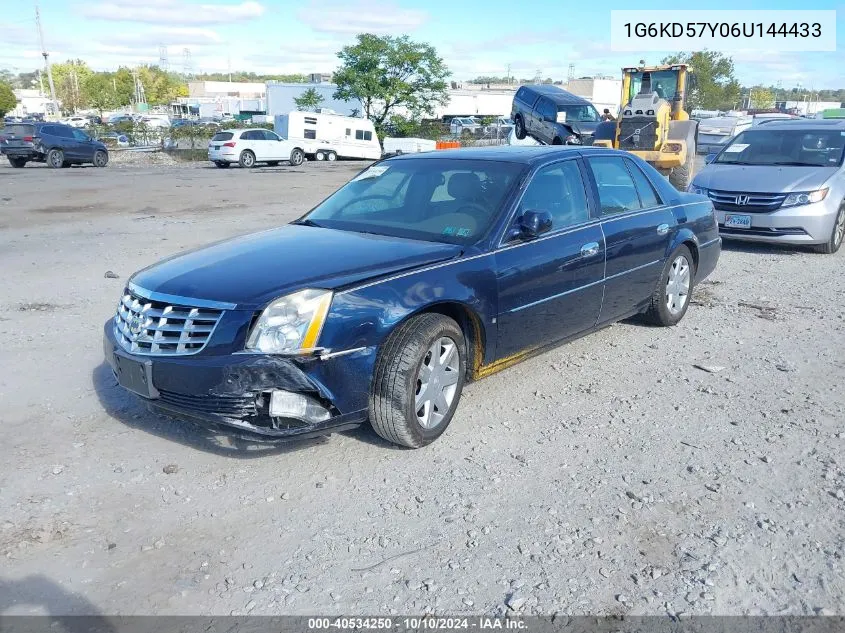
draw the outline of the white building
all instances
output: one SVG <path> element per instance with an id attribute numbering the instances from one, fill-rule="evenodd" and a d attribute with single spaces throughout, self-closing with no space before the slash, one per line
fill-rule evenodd
<path id="1" fill-rule="evenodd" d="M 209 98 L 232 97 L 243 99 L 263 99 L 266 95 L 266 83 L 233 82 L 213 81 L 193 81 L 188 83 L 188 90 L 189 98 Z"/>
<path id="2" fill-rule="evenodd" d="M 841 108 L 841 102 L 805 101 L 786 101 L 784 102 L 778 102 L 775 104 L 778 109 L 800 115 L 814 115 L 827 109 Z"/>
<path id="3" fill-rule="evenodd" d="M 591 102 L 601 112 L 606 108 L 615 115 L 621 107 L 621 100 L 622 80 L 609 78 L 582 78 L 572 80 L 564 85 L 564 89 Z"/>
<path id="4" fill-rule="evenodd" d="M 15 89 L 13 92 L 18 101 L 17 105 L 12 111 L 8 113 L 9 116 L 26 117 L 36 114 L 46 115 L 52 113 L 52 104 L 50 98 L 37 89 Z"/>

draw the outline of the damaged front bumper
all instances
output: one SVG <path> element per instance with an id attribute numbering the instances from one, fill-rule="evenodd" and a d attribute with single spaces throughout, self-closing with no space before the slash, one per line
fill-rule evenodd
<path id="1" fill-rule="evenodd" d="M 180 356 L 153 356 L 130 354 L 116 343 L 111 319 L 104 327 L 104 356 L 120 385 L 139 396 L 152 408 L 167 415 L 189 420 L 211 427 L 224 428 L 262 440 L 309 437 L 353 428 L 366 421 L 369 384 L 375 353 L 374 348 L 361 348 L 328 354 L 296 358 L 251 353 L 203 354 Z M 308 403 L 309 416 L 285 417 L 271 414 L 271 402 L 274 392 L 284 395 L 291 394 Z"/>

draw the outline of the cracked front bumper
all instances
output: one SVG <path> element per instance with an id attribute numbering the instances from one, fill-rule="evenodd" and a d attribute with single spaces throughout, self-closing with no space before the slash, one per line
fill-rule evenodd
<path id="1" fill-rule="evenodd" d="M 215 427 L 221 427 L 266 440 L 319 435 L 355 427 L 366 421 L 369 389 L 375 352 L 373 348 L 363 348 L 323 359 L 319 357 L 293 358 L 251 353 L 203 354 L 176 356 L 137 355 L 126 352 L 115 340 L 112 319 L 104 326 L 104 355 L 119 385 L 138 396 L 153 409 L 168 415 Z M 328 419 L 314 423 L 288 418 L 274 418 L 269 415 L 270 392 L 280 390 L 309 396 L 317 401 L 332 414 Z"/>

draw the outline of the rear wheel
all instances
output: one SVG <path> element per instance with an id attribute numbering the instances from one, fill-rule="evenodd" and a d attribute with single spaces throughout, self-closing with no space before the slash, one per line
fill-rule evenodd
<path id="1" fill-rule="evenodd" d="M 369 418 L 374 430 L 386 440 L 411 448 L 419 448 L 431 443 L 446 431 L 459 402 L 466 375 L 466 344 L 462 331 L 455 321 L 442 315 L 427 313 L 411 318 L 392 333 L 380 350 L 375 369 L 369 405 Z"/>
<path id="2" fill-rule="evenodd" d="M 526 132 L 523 119 L 521 115 L 517 115 L 514 121 L 514 125 L 515 135 L 518 140 L 524 140 L 526 137 Z"/>
<path id="3" fill-rule="evenodd" d="M 325 157 L 324 153 L 321 151 L 317 151 L 315 154 L 315 160 L 319 161 L 323 161 Z"/>
<path id="4" fill-rule="evenodd" d="M 832 254 L 838 251 L 845 237 L 845 203 L 840 208 L 835 220 L 829 241 L 823 244 L 815 246 L 815 250 L 820 253 L 827 254 Z"/>
<path id="5" fill-rule="evenodd" d="M 686 160 L 683 164 L 672 169 L 669 174 L 668 178 L 671 184 L 680 191 L 686 191 L 691 181 L 693 175 L 694 163 L 696 152 L 696 144 L 694 139 L 687 146 Z"/>
<path id="6" fill-rule="evenodd" d="M 683 318 L 689 306 L 691 298 L 695 273 L 692 254 L 686 245 L 681 245 L 668 257 L 653 295 L 646 316 L 647 321 L 655 325 L 664 326 L 674 326 Z"/>
<path id="7" fill-rule="evenodd" d="M 304 160 L 304 154 L 302 150 L 296 147 L 291 153 L 289 161 L 292 166 L 298 166 L 302 164 Z"/>
<path id="8" fill-rule="evenodd" d="M 338 160 L 337 159 L 337 153 L 334 151 L 330 151 L 325 154 L 325 156 L 326 160 L 330 162 Z"/>
<path id="9" fill-rule="evenodd" d="M 109 158 L 107 152 L 100 150 L 95 152 L 93 160 L 93 165 L 98 168 L 103 168 L 107 166 Z"/>
<path id="10" fill-rule="evenodd" d="M 17 168 L 23 168 L 27 161 L 25 158 L 17 157 L 9 157 L 9 161 L 12 167 Z"/>
<path id="11" fill-rule="evenodd" d="M 64 154 L 61 149 L 52 149 L 47 152 L 46 158 L 46 162 L 49 167 L 55 169 L 65 167 L 65 163 Z"/>
<path id="12" fill-rule="evenodd" d="M 239 160 L 240 167 L 247 168 L 253 168 L 256 162 L 256 158 L 253 152 L 249 150 L 246 150 L 241 153 Z"/>

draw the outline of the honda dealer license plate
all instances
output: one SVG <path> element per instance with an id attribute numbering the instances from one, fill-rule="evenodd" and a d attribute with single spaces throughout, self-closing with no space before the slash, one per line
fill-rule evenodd
<path id="1" fill-rule="evenodd" d="M 157 397 L 157 391 L 152 384 L 152 366 L 150 362 L 142 363 L 126 357 L 114 352 L 114 363 L 115 371 L 119 384 L 125 388 L 145 398 L 152 399 Z"/>
<path id="2" fill-rule="evenodd" d="M 725 228 L 736 228 L 747 229 L 751 228 L 751 215 L 735 215 L 727 214 L 725 217 Z"/>

